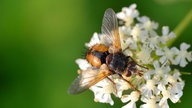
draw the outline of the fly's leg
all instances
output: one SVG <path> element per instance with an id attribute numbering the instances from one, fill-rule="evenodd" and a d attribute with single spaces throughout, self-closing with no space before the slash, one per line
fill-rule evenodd
<path id="1" fill-rule="evenodd" d="M 116 96 L 117 94 L 117 92 L 116 83 L 108 77 L 105 77 L 113 84 L 115 91 Z"/>
<path id="2" fill-rule="evenodd" d="M 123 77 L 123 76 L 119 74 L 119 76 L 131 86 L 132 89 L 133 87 L 133 91 L 134 90 L 140 93 L 140 91 L 135 87 L 137 86 L 132 85 L 129 81 L 124 78 Z"/>
<path id="3" fill-rule="evenodd" d="M 148 70 L 148 68 L 137 63 L 133 58 L 129 56 L 130 59 L 134 62 L 136 62 L 134 63 L 140 67 L 144 68 Z"/>

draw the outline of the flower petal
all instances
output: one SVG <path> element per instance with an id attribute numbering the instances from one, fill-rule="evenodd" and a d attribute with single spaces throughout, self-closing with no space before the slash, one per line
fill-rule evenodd
<path id="1" fill-rule="evenodd" d="M 76 62 L 81 70 L 85 70 L 90 67 L 91 67 L 91 63 L 90 65 L 87 60 L 83 59 L 78 59 L 74 62 Z"/>
<path id="2" fill-rule="evenodd" d="M 190 45 L 185 43 L 184 41 L 180 46 L 180 50 L 187 50 L 190 46 Z"/>
<path id="3" fill-rule="evenodd" d="M 163 26 L 162 29 L 162 34 L 164 35 L 168 35 L 169 33 L 169 27 L 167 26 Z"/>

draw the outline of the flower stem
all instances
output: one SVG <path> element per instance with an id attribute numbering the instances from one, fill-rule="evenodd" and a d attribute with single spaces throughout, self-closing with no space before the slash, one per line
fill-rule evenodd
<path id="1" fill-rule="evenodd" d="M 177 37 L 169 41 L 167 45 L 170 46 L 174 43 L 174 42 L 180 35 L 190 23 L 192 20 L 192 8 L 188 13 L 183 19 L 176 27 L 174 30 L 174 32 L 176 36 Z"/>
<path id="2" fill-rule="evenodd" d="M 179 72 L 183 75 L 192 75 L 192 73 L 190 72 Z"/>

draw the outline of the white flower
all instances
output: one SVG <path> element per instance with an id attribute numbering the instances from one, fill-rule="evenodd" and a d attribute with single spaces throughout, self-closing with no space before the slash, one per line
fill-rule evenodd
<path id="1" fill-rule="evenodd" d="M 128 38 L 125 42 L 125 44 L 130 45 L 128 47 L 131 49 L 135 50 L 136 48 L 137 50 L 137 45 L 136 41 L 133 40 L 133 38 Z"/>
<path id="2" fill-rule="evenodd" d="M 154 76 L 155 79 L 158 80 L 166 74 L 168 74 L 169 71 L 170 73 L 171 68 L 170 70 L 170 66 L 165 66 L 164 63 L 161 67 L 158 61 L 154 61 L 153 65 L 155 69 L 156 70 L 151 70 L 155 72 L 153 73 L 156 73 Z"/>
<path id="3" fill-rule="evenodd" d="M 146 82 L 145 86 L 144 84 L 143 87 L 142 86 L 141 91 L 144 96 L 151 97 L 155 91 L 156 87 L 155 85 L 155 81 L 150 79 L 149 78 Z"/>
<path id="4" fill-rule="evenodd" d="M 129 59 L 127 62 L 127 69 L 130 65 L 130 69 L 135 70 L 130 77 L 126 77 L 126 70 L 118 74 L 113 74 L 102 80 L 89 88 L 94 94 L 94 98 L 95 102 L 108 103 L 113 106 L 114 102 L 111 95 L 113 95 L 118 98 L 124 103 L 128 103 L 122 107 L 125 108 L 136 108 L 136 102 L 140 100 L 144 103 L 139 108 L 169 108 L 168 99 L 173 103 L 177 103 L 183 94 L 183 90 L 185 84 L 181 77 L 180 71 L 171 66 L 174 65 L 178 65 L 184 68 L 188 63 L 192 61 L 192 52 L 188 52 L 190 45 L 183 43 L 180 46 L 180 50 L 175 47 L 170 48 L 167 46 L 168 42 L 175 37 L 174 33 L 170 31 L 168 26 L 162 27 L 162 32 L 161 36 L 156 30 L 158 29 L 158 23 L 151 21 L 149 17 L 145 16 L 139 16 L 139 12 L 136 8 L 136 4 L 134 4 L 129 7 L 124 7 L 121 12 L 117 13 L 117 17 L 122 21 L 125 22 L 119 29 L 120 40 L 121 44 L 121 48 L 124 55 L 132 58 L 135 62 L 136 67 L 132 66 L 134 63 Z M 100 34 L 94 33 L 89 43 L 85 43 L 86 47 L 90 48 L 96 44 L 106 44 L 109 48 L 112 43 L 110 39 L 104 34 Z M 77 59 L 76 62 L 79 66 L 82 71 L 90 71 L 87 69 L 108 69 L 108 64 L 102 64 L 105 68 L 92 67 L 89 62 L 85 59 Z M 93 76 L 99 77 L 96 72 Z M 122 74 L 122 77 L 118 76 Z"/>
<path id="5" fill-rule="evenodd" d="M 159 49 L 159 36 L 154 35 L 154 36 L 151 37 L 146 40 L 148 41 L 144 43 L 148 43 L 150 48 L 154 50 L 155 50 L 155 48 Z"/>
<path id="6" fill-rule="evenodd" d="M 153 59 L 151 58 L 151 54 L 152 50 L 146 45 L 144 45 L 141 47 L 141 51 L 140 51 L 136 54 L 138 59 L 139 60 L 140 60 L 142 64 L 147 64 L 151 63 Z"/>
<path id="7" fill-rule="evenodd" d="M 160 91 L 161 89 L 163 95 L 164 94 L 165 94 L 164 98 L 166 99 L 167 97 L 171 99 L 170 100 L 174 103 L 178 102 L 180 97 L 184 94 L 183 93 L 182 91 L 184 87 L 184 82 L 181 80 L 179 71 L 175 69 L 174 72 L 174 74 L 173 75 L 167 74 L 169 75 L 165 75 L 164 79 L 165 79 L 167 80 L 163 80 L 159 85 L 158 87 Z M 167 95 L 167 92 L 171 93 L 169 94 L 171 95 Z M 167 88 L 164 87 L 166 86 Z"/>
<path id="8" fill-rule="evenodd" d="M 139 41 L 142 43 L 146 43 L 146 42 L 148 39 L 149 38 L 148 31 L 144 30 L 141 30 L 141 28 L 139 26 L 140 30 Z"/>
<path id="9" fill-rule="evenodd" d="M 146 83 L 143 84 L 139 90 L 140 90 L 143 97 L 148 97 L 148 98 L 152 96 L 157 93 L 158 93 L 157 87 L 155 86 L 159 83 L 158 82 L 155 77 L 154 77 L 156 73 L 154 73 L 156 72 L 152 70 L 150 71 L 149 71 L 145 73 L 144 72 L 143 78 L 145 79 Z"/>
<path id="10" fill-rule="evenodd" d="M 119 30 L 121 39 L 119 40 L 121 40 L 121 44 L 122 50 L 123 50 L 129 47 L 131 49 L 137 49 L 137 44 L 135 40 L 131 34 L 131 29 L 126 27 L 120 27 L 120 29 Z"/>
<path id="11" fill-rule="evenodd" d="M 92 90 L 94 93 L 95 98 L 94 99 L 95 102 L 108 103 L 111 105 L 115 104 L 114 103 L 114 102 L 111 97 L 111 93 L 115 92 L 115 90 L 113 84 L 111 84 L 111 82 L 107 79 L 105 79 L 101 81 L 96 84 L 89 89 Z"/>
<path id="12" fill-rule="evenodd" d="M 161 49 L 156 50 L 156 55 L 161 56 L 160 60 L 159 60 L 161 64 L 165 63 L 167 61 L 165 60 L 169 60 L 172 64 L 175 64 L 174 56 L 178 53 L 178 49 L 174 47 L 170 49 L 168 47 L 164 47 L 163 50 Z"/>
<path id="13" fill-rule="evenodd" d="M 137 41 L 140 35 L 141 35 L 141 31 L 138 25 L 137 25 L 135 26 L 134 26 L 131 32 L 131 36 L 132 35 L 134 40 Z"/>
<path id="14" fill-rule="evenodd" d="M 176 37 L 174 33 L 172 32 L 169 33 L 169 27 L 168 26 L 164 26 L 163 28 L 162 26 L 162 36 L 160 37 L 161 43 L 166 44 L 166 42 L 170 40 L 171 39 L 175 38 Z"/>
<path id="15" fill-rule="evenodd" d="M 185 43 L 182 43 L 180 46 L 180 50 L 178 54 L 177 55 L 176 59 L 175 60 L 176 64 L 178 64 L 182 67 L 184 67 L 189 63 L 186 61 L 187 59 L 190 63 L 192 60 L 192 52 L 187 52 L 187 49 L 191 46 Z"/>
<path id="16" fill-rule="evenodd" d="M 89 48 L 95 45 L 95 44 L 99 44 L 100 42 L 99 35 L 96 33 L 94 33 L 89 43 L 86 43 L 85 46 L 87 46 Z"/>
<path id="17" fill-rule="evenodd" d="M 167 100 L 165 102 L 158 106 L 160 106 L 160 108 L 169 108 L 169 106 Z"/>
<path id="18" fill-rule="evenodd" d="M 177 88 L 174 88 L 168 87 L 167 90 L 165 86 L 167 85 L 163 85 L 161 82 L 158 86 L 158 88 L 161 92 L 163 96 L 159 103 L 160 106 L 166 105 L 167 107 L 166 103 L 167 105 L 167 99 L 169 99 L 174 103 L 178 102 L 180 98 L 183 94 L 182 89 L 178 91 L 174 90 Z"/>
<path id="19" fill-rule="evenodd" d="M 91 63 L 90 65 L 86 59 L 77 59 L 76 62 L 81 70 L 85 70 L 89 68 L 90 66 L 91 68 Z"/>
<path id="20" fill-rule="evenodd" d="M 132 91 L 130 95 L 126 95 L 122 96 L 121 100 L 122 100 L 123 103 L 127 102 L 129 103 L 121 108 L 136 108 L 136 104 L 135 101 L 136 103 L 139 99 L 140 93 L 136 91 L 133 91 L 133 93 Z"/>
<path id="21" fill-rule="evenodd" d="M 155 96 L 151 96 L 149 97 L 145 98 L 147 97 L 142 97 L 141 100 L 143 102 L 145 102 L 145 104 L 141 105 L 140 108 L 161 108 L 157 102 L 159 99 L 159 98 Z"/>
<path id="22" fill-rule="evenodd" d="M 116 85 L 117 92 L 117 96 L 120 97 L 122 96 L 124 90 L 127 90 L 131 88 L 131 87 L 128 83 L 123 80 L 118 78 L 119 79 L 115 79 L 114 81 Z"/>
<path id="23" fill-rule="evenodd" d="M 144 17 L 139 17 L 138 20 L 140 23 L 139 24 L 141 28 L 149 31 L 154 30 L 158 28 L 158 23 L 156 23 L 150 20 L 147 16 L 142 16 Z M 150 33 L 153 35 L 155 33 L 156 35 L 155 31 L 151 31 L 154 33 Z"/>
<path id="24" fill-rule="evenodd" d="M 117 13 L 117 17 L 122 20 L 125 21 L 125 25 L 128 26 L 129 26 L 134 22 L 134 18 L 136 18 L 139 14 L 139 12 L 134 8 L 136 8 L 136 4 L 133 4 L 129 7 L 124 7 L 122 10 L 122 12 Z"/>
<path id="25" fill-rule="evenodd" d="M 129 45 L 130 47 L 131 41 L 132 43 L 132 38 L 130 37 L 131 29 L 123 26 L 124 27 L 120 27 L 119 30 L 120 37 L 121 45 L 122 50 L 126 49 Z M 128 42 L 128 40 L 129 40 L 129 41 Z"/>

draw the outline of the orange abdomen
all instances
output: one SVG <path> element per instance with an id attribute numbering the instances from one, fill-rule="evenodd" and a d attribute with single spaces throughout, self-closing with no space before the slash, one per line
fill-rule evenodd
<path id="1" fill-rule="evenodd" d="M 97 44 L 95 45 L 91 48 L 89 50 L 86 55 L 86 58 L 91 65 L 95 67 L 99 67 L 104 63 L 106 63 L 106 58 L 109 53 L 108 52 L 108 47 L 102 44 Z"/>

